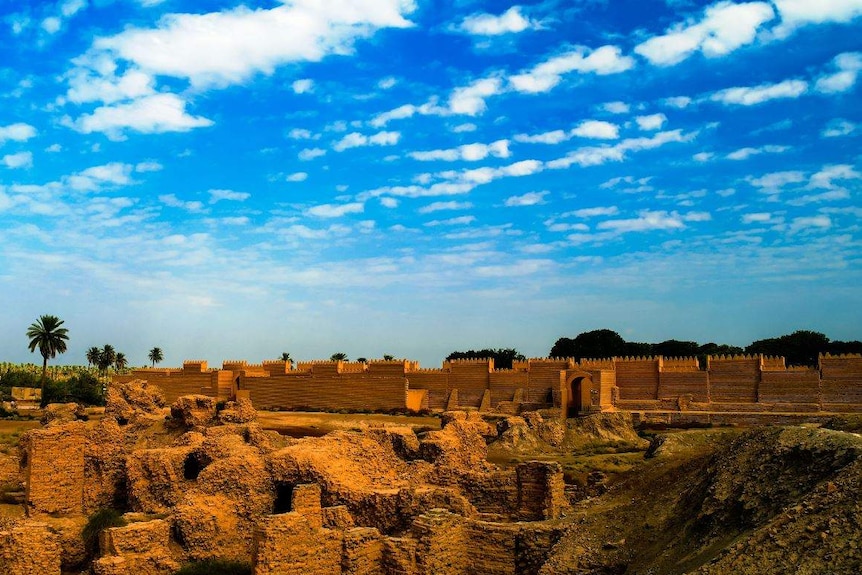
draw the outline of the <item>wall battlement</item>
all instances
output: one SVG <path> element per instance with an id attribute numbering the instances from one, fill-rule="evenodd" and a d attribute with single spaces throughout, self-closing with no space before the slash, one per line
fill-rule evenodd
<path id="1" fill-rule="evenodd" d="M 220 369 L 209 369 L 203 360 L 184 361 L 182 368 L 134 369 L 131 375 L 115 376 L 117 380 L 143 379 L 161 388 L 169 402 L 183 394 L 200 393 L 222 399 L 230 398 L 239 390 L 247 390 L 253 402 L 261 408 L 290 408 L 374 410 L 415 409 L 417 405 L 434 410 L 457 408 L 494 409 L 517 413 L 520 406 L 569 408 L 575 405 L 578 412 L 615 409 L 654 410 L 837 412 L 862 412 L 862 355 L 858 354 L 820 355 L 818 368 L 786 367 L 784 358 L 755 355 L 707 355 L 705 369 L 701 369 L 697 357 L 617 357 L 605 359 L 536 358 L 514 363 L 512 369 L 495 369 L 493 358 L 443 361 L 440 368 L 421 368 L 419 362 L 407 360 L 373 361 L 366 363 L 323 360 L 299 361 L 294 368 L 281 360 L 266 360 L 259 364 L 250 364 L 245 360 L 226 360 Z"/>

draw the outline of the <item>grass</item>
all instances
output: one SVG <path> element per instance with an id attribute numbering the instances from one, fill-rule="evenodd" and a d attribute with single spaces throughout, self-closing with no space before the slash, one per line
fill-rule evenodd
<path id="1" fill-rule="evenodd" d="M 108 528 L 125 526 L 128 522 L 122 517 L 122 513 L 116 509 L 106 508 L 97 511 L 90 515 L 82 531 L 82 537 L 84 541 L 85 549 L 90 557 L 94 557 L 98 554 L 99 546 L 99 534 L 104 530 Z"/>

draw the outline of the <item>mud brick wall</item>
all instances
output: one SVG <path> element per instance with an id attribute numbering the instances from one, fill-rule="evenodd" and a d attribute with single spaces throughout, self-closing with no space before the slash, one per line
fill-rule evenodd
<path id="1" fill-rule="evenodd" d="M 657 395 L 659 382 L 659 360 L 655 358 L 615 358 L 616 384 L 619 389 L 619 399 L 624 400 L 651 400 L 658 399 Z"/>
<path id="2" fill-rule="evenodd" d="M 418 575 L 436 575 L 465 573 L 468 565 L 466 551 L 468 544 L 463 517 L 442 509 L 433 509 L 428 512 L 417 517 L 411 525 L 411 533 L 416 542 L 415 558 Z"/>
<path id="3" fill-rule="evenodd" d="M 410 389 L 424 389 L 428 390 L 428 408 L 433 410 L 438 409 L 445 409 L 450 391 L 449 377 L 451 377 L 448 371 L 436 370 L 420 370 L 411 372 L 407 374 Z"/>
<path id="4" fill-rule="evenodd" d="M 348 530 L 344 533 L 342 563 L 342 574 L 347 575 L 377 575 L 383 572 L 382 567 L 383 543 L 381 535 L 377 529 L 368 527 L 359 527 Z"/>
<path id="5" fill-rule="evenodd" d="M 467 553 L 469 568 L 467 572 L 485 575 L 516 575 L 517 571 L 518 537 L 519 525 L 515 523 L 506 524 L 477 521 L 468 521 L 465 527 L 468 542 Z"/>
<path id="6" fill-rule="evenodd" d="M 757 401 L 761 370 L 761 360 L 759 356 L 709 356 L 708 361 L 708 366 L 711 401 L 718 403 L 753 403 Z"/>
<path id="7" fill-rule="evenodd" d="M 328 410 L 346 409 L 355 410 L 384 410 L 402 408 L 406 405 L 407 379 L 403 375 L 395 377 L 380 377 L 365 373 L 341 374 L 324 364 L 314 366 L 310 373 L 291 373 L 283 376 L 265 377 L 240 377 L 240 388 L 249 391 L 251 400 L 257 408 L 262 409 L 277 407 L 305 407 Z"/>
<path id="8" fill-rule="evenodd" d="M 388 575 L 416 575 L 417 571 L 416 560 L 416 548 L 417 544 L 416 540 L 408 537 L 388 537 L 383 540 L 382 567 L 382 573 Z"/>
<path id="9" fill-rule="evenodd" d="M 50 532 L 46 524 L 29 521 L 6 530 L 0 532 L 0 572 L 4 575 L 61 575 L 61 549 L 56 536 Z"/>
<path id="10" fill-rule="evenodd" d="M 202 394 L 216 397 L 219 392 L 219 371 L 213 371 L 173 370 L 149 369 L 134 370 L 128 380 L 139 379 L 145 380 L 151 385 L 157 386 L 162 392 L 168 405 L 172 403 L 178 398 L 184 395 Z"/>
<path id="11" fill-rule="evenodd" d="M 565 488 L 562 469 L 558 463 L 533 461 L 520 464 L 516 467 L 518 500 L 517 511 L 518 518 L 523 521 L 537 521 L 556 518 L 560 516 L 566 505 Z"/>
<path id="12" fill-rule="evenodd" d="M 528 363 L 529 367 L 529 382 L 525 389 L 525 401 L 533 403 L 543 403 L 547 401 L 549 390 L 557 390 L 560 386 L 560 372 L 574 367 L 574 362 L 567 359 L 530 359 Z"/>
<path id="13" fill-rule="evenodd" d="M 510 370 L 498 370 L 489 374 L 489 383 L 491 394 L 491 406 L 494 407 L 501 401 L 512 401 L 517 390 L 522 388 L 525 393 L 524 401 L 531 401 L 529 385 L 530 381 L 529 372 Z"/>
<path id="14" fill-rule="evenodd" d="M 590 367 L 585 369 L 591 376 L 594 389 L 599 390 L 599 404 L 601 408 L 609 408 L 613 406 L 613 391 L 616 386 L 616 371 L 612 369 L 601 369 Z"/>
<path id="15" fill-rule="evenodd" d="M 762 371 L 759 389 L 759 401 L 765 403 L 786 403 L 813 404 L 812 408 L 816 410 L 816 406 L 820 401 L 820 379 L 818 371 L 812 369 L 801 371 Z"/>
<path id="16" fill-rule="evenodd" d="M 26 487 L 25 502 L 32 513 L 79 514 L 83 512 L 85 476 L 85 462 L 86 428 L 82 422 L 29 431 L 22 439 L 26 456 L 25 477 Z"/>
<path id="17" fill-rule="evenodd" d="M 488 473 L 465 474 L 461 477 L 460 486 L 467 495 L 470 502 L 479 513 L 498 515 L 502 517 L 510 517 L 518 504 L 518 492 L 517 477 L 515 471 L 511 469 L 502 469 Z"/>
<path id="18" fill-rule="evenodd" d="M 341 575 L 342 542 L 343 532 L 324 529 L 315 529 L 298 513 L 293 512 L 284 514 L 269 516 L 255 533 L 254 559 L 255 575 Z"/>
<path id="19" fill-rule="evenodd" d="M 450 389 L 458 389 L 459 406 L 479 408 L 485 390 L 489 388 L 490 382 L 490 373 L 494 368 L 493 359 L 487 360 L 456 360 L 444 363 L 444 370 L 450 370 Z"/>
<path id="20" fill-rule="evenodd" d="M 660 372 L 658 397 L 661 399 L 674 399 L 686 395 L 691 395 L 694 402 L 705 403 L 709 401 L 709 374 L 705 371 L 681 371 Z"/>
<path id="21" fill-rule="evenodd" d="M 848 405 L 862 406 L 862 355 L 855 354 L 839 356 L 824 355 L 820 357 L 821 385 L 823 408 L 827 410 L 834 410 L 838 411 L 848 409 Z"/>

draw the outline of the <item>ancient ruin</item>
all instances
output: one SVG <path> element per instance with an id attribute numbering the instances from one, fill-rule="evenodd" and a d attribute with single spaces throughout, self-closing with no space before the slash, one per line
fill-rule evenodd
<path id="1" fill-rule="evenodd" d="M 405 360 L 361 363 L 322 361 L 298 363 L 295 368 L 283 361 L 267 361 L 253 366 L 244 361 L 225 361 L 220 369 L 210 369 L 205 361 L 186 361 L 181 369 L 139 369 L 126 376 L 115 376 L 116 381 L 144 380 L 161 389 L 169 402 L 185 394 L 203 394 L 222 401 L 238 395 L 248 397 L 259 409 L 358 410 L 442 410 L 473 409 L 511 413 L 546 408 L 559 408 L 563 416 L 620 410 L 638 413 L 638 417 L 661 418 L 670 421 L 732 422 L 736 420 L 769 422 L 794 421 L 793 414 L 846 413 L 862 411 L 862 354 L 835 356 L 821 354 L 817 368 L 786 368 L 784 358 L 760 356 L 708 356 L 703 370 L 697 358 L 615 358 L 603 360 L 535 359 L 514 363 L 511 370 L 495 370 L 493 359 L 446 361 L 440 369 L 421 369 L 418 363 Z"/>

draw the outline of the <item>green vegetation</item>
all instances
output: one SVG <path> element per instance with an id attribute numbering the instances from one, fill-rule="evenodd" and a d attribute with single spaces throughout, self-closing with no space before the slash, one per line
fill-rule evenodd
<path id="1" fill-rule="evenodd" d="M 29 348 L 32 354 L 37 347 L 43 358 L 41 381 L 43 388 L 46 380 L 47 362 L 49 358 L 55 358 L 58 353 L 62 354 L 67 350 L 66 343 L 68 339 L 68 329 L 61 327 L 64 321 L 52 315 L 43 315 L 27 329 L 26 335 L 29 339 Z"/>
<path id="2" fill-rule="evenodd" d="M 207 559 L 202 561 L 190 563 L 183 566 L 180 570 L 176 571 L 174 575 L 252 575 L 252 567 L 250 563 L 226 560 L 222 559 Z"/>
<path id="3" fill-rule="evenodd" d="M 513 348 L 507 348 L 491 349 L 487 348 L 476 351 L 472 349 L 466 352 L 456 351 L 449 354 L 446 358 L 447 361 L 462 359 L 494 359 L 494 365 L 495 369 L 511 369 L 514 361 L 525 361 L 525 356 Z"/>
<path id="4" fill-rule="evenodd" d="M 152 367 L 155 367 L 155 365 L 163 360 L 163 353 L 160 347 L 155 347 L 150 350 L 148 354 L 148 358 L 152 363 Z"/>
<path id="5" fill-rule="evenodd" d="M 75 375 L 65 380 L 50 380 L 43 389 L 42 406 L 52 403 L 63 403 L 74 402 L 86 405 L 101 406 L 105 404 L 104 385 L 102 381 L 91 373 L 84 372 Z"/>
<path id="6" fill-rule="evenodd" d="M 572 357 L 578 360 L 586 358 L 604 358 L 629 356 L 700 357 L 701 367 L 705 367 L 705 356 L 712 355 L 760 354 L 785 357 L 788 366 L 795 365 L 816 366 L 819 353 L 862 353 L 862 342 L 856 341 L 845 342 L 839 341 L 831 341 L 823 333 L 801 330 L 788 335 L 756 341 L 744 348 L 725 344 L 708 343 L 701 345 L 693 341 L 681 341 L 673 339 L 658 343 L 627 342 L 618 333 L 608 329 L 601 329 L 582 333 L 573 339 L 565 337 L 559 338 L 549 352 L 551 357 Z"/>
<path id="7" fill-rule="evenodd" d="M 349 361 L 348 356 L 346 353 L 342 352 L 335 352 L 337 353 L 333 353 L 330 357 L 330 361 Z"/>
<path id="8" fill-rule="evenodd" d="M 127 525 L 128 522 L 122 517 L 122 513 L 115 509 L 109 508 L 105 508 L 95 512 L 89 516 L 88 520 L 82 531 L 82 536 L 85 548 L 89 557 L 93 557 L 97 556 L 99 549 L 99 534 L 104 530 L 113 527 L 121 527 Z"/>

